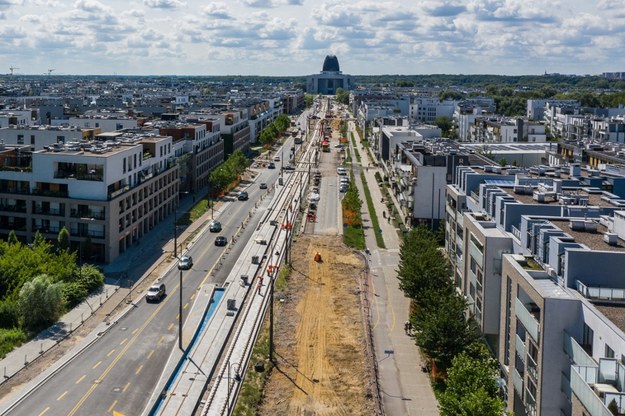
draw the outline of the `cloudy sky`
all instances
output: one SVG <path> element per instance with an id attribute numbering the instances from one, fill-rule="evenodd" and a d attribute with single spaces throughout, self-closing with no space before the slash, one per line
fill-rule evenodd
<path id="1" fill-rule="evenodd" d="M 390 74 L 541 74 L 547 72 L 586 74 L 625 70 L 625 0 L 328 0 L 233 0 L 213 1 L 175 0 L 0 0 L 0 74 L 8 73 L 11 65 L 18 74 L 42 74 L 53 68 L 54 74 L 205 75 L 304 75 L 319 72 L 325 55 L 336 54 L 344 73 L 359 75 Z"/>

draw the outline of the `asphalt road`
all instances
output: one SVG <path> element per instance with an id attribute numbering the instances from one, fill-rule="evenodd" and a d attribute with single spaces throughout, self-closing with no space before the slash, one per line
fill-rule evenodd
<path id="1" fill-rule="evenodd" d="M 141 295 L 135 293 L 134 308 L 96 342 L 47 381 L 8 414 L 14 415 L 102 415 L 109 414 L 132 415 L 141 414 L 161 374 L 172 349 L 178 345 L 179 272 L 174 265 L 161 280 L 167 285 L 167 296 L 159 303 L 147 303 Z M 235 197 L 218 218 L 224 229 L 219 233 L 205 232 L 187 254 L 193 255 L 194 265 L 191 270 L 183 271 L 183 317 L 192 303 L 197 289 L 204 282 L 220 285 L 239 256 L 245 244 L 234 244 L 219 266 L 218 258 L 228 249 L 214 246 L 214 237 L 221 235 L 231 238 L 243 221 L 252 211 L 261 194 L 268 191 L 259 189 L 258 184 L 265 182 L 271 187 L 278 175 L 278 170 L 263 170 L 247 189 L 250 197 L 248 201 L 236 201 Z M 248 241 L 270 199 L 265 198 L 240 236 L 238 241 Z M 216 267 L 215 276 L 210 276 Z"/>

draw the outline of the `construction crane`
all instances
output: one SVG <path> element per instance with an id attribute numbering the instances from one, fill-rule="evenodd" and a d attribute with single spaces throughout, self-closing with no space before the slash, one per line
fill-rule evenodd
<path id="1" fill-rule="evenodd" d="M 47 71 L 49 77 L 54 70 L 55 72 L 55 69 L 48 69 Z"/>
<path id="2" fill-rule="evenodd" d="M 11 66 L 10 68 L 9 66 L 10 71 L 10 75 L 14 75 L 14 70 L 21 69 L 16 67 Z"/>

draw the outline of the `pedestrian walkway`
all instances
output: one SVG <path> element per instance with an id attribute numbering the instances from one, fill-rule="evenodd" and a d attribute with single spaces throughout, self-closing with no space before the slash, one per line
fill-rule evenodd
<path id="1" fill-rule="evenodd" d="M 378 168 L 373 168 L 367 150 L 359 146 L 361 164 L 376 211 L 386 249 L 378 249 L 373 228 L 365 229 L 366 244 L 371 252 L 369 259 L 371 285 L 373 292 L 370 314 L 383 407 L 385 415 L 409 415 L 430 416 L 439 415 L 438 403 L 434 395 L 428 372 L 421 372 L 422 361 L 420 352 L 413 338 L 404 332 L 404 323 L 409 317 L 410 301 L 399 288 L 396 271 L 401 243 L 397 228 L 382 215 L 383 210 L 389 216 L 386 205 L 379 202 L 384 198 L 375 178 L 375 172 L 384 173 Z M 365 202 L 364 207 L 363 219 L 371 225 L 371 218 Z M 358 176 L 356 181 L 360 194 L 364 196 L 364 190 Z M 357 132 L 351 127 L 358 145 L 360 142 Z M 355 172 L 359 172 L 358 166 L 354 166 Z"/>

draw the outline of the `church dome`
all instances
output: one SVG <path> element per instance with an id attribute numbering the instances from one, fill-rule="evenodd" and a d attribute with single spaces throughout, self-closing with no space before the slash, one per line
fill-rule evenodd
<path id="1" fill-rule="evenodd" d="M 336 56 L 334 55 L 327 55 L 325 58 L 322 71 L 325 72 L 340 72 L 340 69 L 338 60 Z"/>

